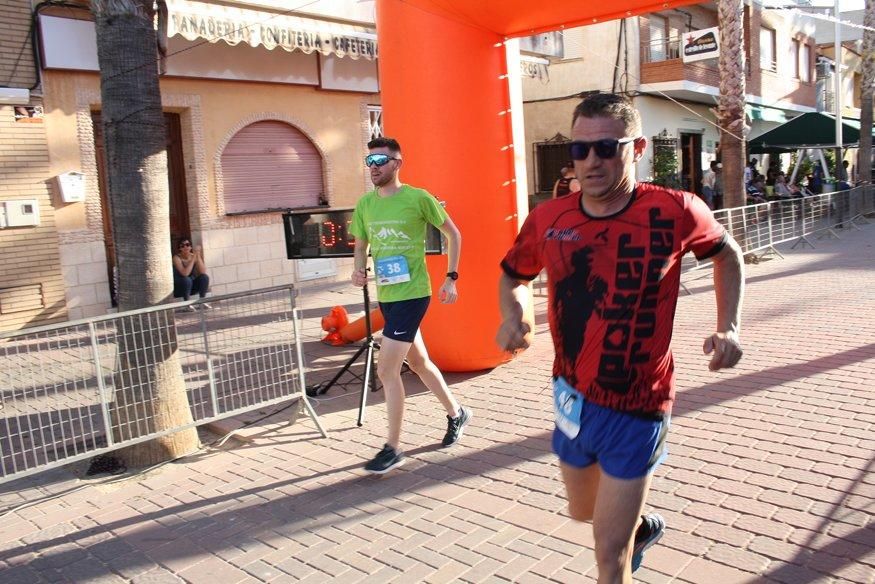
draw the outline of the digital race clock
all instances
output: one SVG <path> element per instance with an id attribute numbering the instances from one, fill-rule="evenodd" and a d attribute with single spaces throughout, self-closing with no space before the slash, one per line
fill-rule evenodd
<path id="1" fill-rule="evenodd" d="M 353 257 L 355 240 L 350 230 L 354 208 L 336 209 L 320 209 L 290 211 L 283 214 L 284 230 L 288 259 L 303 259 Z M 443 254 L 441 234 L 436 227 L 429 225 L 426 234 L 426 254 Z"/>

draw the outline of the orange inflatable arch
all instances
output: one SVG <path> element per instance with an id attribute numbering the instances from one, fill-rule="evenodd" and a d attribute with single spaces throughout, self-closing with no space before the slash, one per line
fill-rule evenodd
<path id="1" fill-rule="evenodd" d="M 513 118 L 522 112 L 511 112 L 512 101 L 521 109 L 521 98 L 509 90 L 504 42 L 511 38 L 610 20 L 697 3 L 690 0 L 674 2 L 619 0 L 608 2 L 504 0 L 377 0 L 377 25 L 380 42 L 379 66 L 385 133 L 400 140 L 406 160 L 402 181 L 425 188 L 447 204 L 446 208 L 463 234 L 458 303 L 446 307 L 434 299 L 421 329 L 433 361 L 444 371 L 471 371 L 493 367 L 509 358 L 493 341 L 500 321 L 497 298 L 500 259 L 509 248 L 528 209 L 526 180 L 517 189 Z M 435 292 L 446 274 L 446 256 L 430 256 L 427 261 Z M 516 143 L 516 159 L 525 157 L 523 144 Z"/>

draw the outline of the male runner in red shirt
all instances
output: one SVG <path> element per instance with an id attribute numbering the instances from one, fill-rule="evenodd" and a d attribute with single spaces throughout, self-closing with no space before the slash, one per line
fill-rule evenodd
<path id="1" fill-rule="evenodd" d="M 556 355 L 553 368 L 556 423 L 552 445 L 558 455 L 573 519 L 592 522 L 600 583 L 631 582 L 631 572 L 639 566 L 644 552 L 662 536 L 666 522 L 656 513 L 641 515 L 653 472 L 666 455 L 665 444 L 674 392 L 674 369 L 670 343 L 679 287 L 681 257 L 691 250 L 699 260 L 712 259 L 718 312 L 716 331 L 704 341 L 705 354 L 713 353 L 710 370 L 734 366 L 742 356 L 739 337 L 743 281 L 743 260 L 740 248 L 713 216 L 706 204 L 693 194 L 635 182 L 635 163 L 643 156 L 647 141 L 641 134 L 640 115 L 625 97 L 600 93 L 588 97 L 574 110 L 571 151 L 581 192 L 540 204 L 527 218 L 515 242 L 503 260 L 500 293 L 503 321 L 496 340 L 507 351 L 527 348 L 532 325 L 524 319 L 528 283 L 546 267 L 549 285 L 549 322 Z"/>

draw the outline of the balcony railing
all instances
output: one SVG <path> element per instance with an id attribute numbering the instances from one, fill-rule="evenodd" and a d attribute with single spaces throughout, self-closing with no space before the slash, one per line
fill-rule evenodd
<path id="1" fill-rule="evenodd" d="M 670 39 L 666 40 L 659 40 L 643 45 L 643 63 L 660 62 L 680 58 L 680 39 Z"/>
<path id="2" fill-rule="evenodd" d="M 760 67 L 762 71 L 768 71 L 773 73 L 777 73 L 777 60 L 767 60 L 769 61 L 760 60 Z"/>

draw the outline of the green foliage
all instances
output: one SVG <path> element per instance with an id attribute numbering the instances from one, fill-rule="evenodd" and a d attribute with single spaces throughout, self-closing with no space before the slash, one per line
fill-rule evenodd
<path id="1" fill-rule="evenodd" d="M 681 188 L 681 183 L 679 175 L 679 164 L 676 151 L 674 144 L 660 144 L 654 140 L 653 169 L 653 183 L 662 186 L 675 189 Z"/>
<path id="2" fill-rule="evenodd" d="M 807 156 L 802 163 L 797 174 L 797 182 L 804 181 L 806 176 L 813 173 L 815 164 L 820 164 L 818 160 L 813 160 Z M 835 176 L 836 169 L 835 162 L 835 149 L 824 149 L 823 153 L 830 171 L 831 176 Z M 798 156 L 796 151 L 791 154 L 791 163 L 787 173 L 788 179 L 792 174 L 793 170 L 797 164 Z"/>
<path id="3" fill-rule="evenodd" d="M 797 174 L 797 182 L 804 182 L 806 176 L 807 176 L 813 172 L 813 164 L 810 158 L 806 158 L 802 163 Z M 792 177 L 793 169 L 796 167 L 798 159 L 798 152 L 794 151 L 791 155 L 791 162 L 787 174 L 788 182 L 791 175 Z"/>

